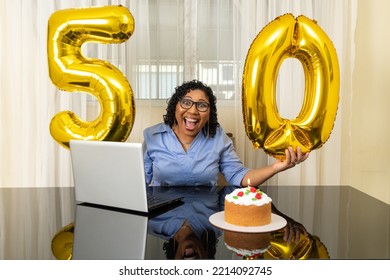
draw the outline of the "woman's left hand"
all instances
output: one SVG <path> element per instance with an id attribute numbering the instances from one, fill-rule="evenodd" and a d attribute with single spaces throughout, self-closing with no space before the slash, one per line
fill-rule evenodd
<path id="1" fill-rule="evenodd" d="M 291 168 L 307 159 L 309 155 L 309 153 L 307 153 L 303 154 L 300 148 L 301 147 L 297 147 L 297 152 L 295 153 L 292 147 L 290 147 L 285 150 L 286 157 L 284 161 L 278 160 L 277 159 L 273 165 L 274 168 L 277 173 L 284 170 Z"/>

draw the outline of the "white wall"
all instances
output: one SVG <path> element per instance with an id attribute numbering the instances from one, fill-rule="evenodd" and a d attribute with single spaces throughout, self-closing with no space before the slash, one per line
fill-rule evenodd
<path id="1" fill-rule="evenodd" d="M 355 39 L 356 49 L 356 57 L 353 78 L 353 88 L 351 120 L 351 138 L 350 183 L 346 182 L 354 187 L 383 201 L 390 204 L 390 124 L 390 53 L 389 49 L 390 41 L 389 31 L 390 19 L 389 15 L 390 7 L 390 0 L 373 0 L 369 1 L 361 0 L 359 2 Z M 346 145 L 344 149 L 350 149 Z"/>

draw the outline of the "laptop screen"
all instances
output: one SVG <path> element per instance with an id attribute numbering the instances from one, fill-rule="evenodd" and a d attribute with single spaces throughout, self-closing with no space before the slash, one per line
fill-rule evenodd
<path id="1" fill-rule="evenodd" d="M 75 188 L 75 200 L 78 202 L 84 202 L 144 212 L 148 211 L 147 205 L 146 184 L 145 180 L 142 143 L 137 143 L 98 141 L 71 140 L 70 145 L 71 157 Z"/>

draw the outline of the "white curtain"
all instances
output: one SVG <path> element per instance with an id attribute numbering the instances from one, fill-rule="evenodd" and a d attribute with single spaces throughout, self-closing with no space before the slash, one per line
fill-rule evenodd
<path id="1" fill-rule="evenodd" d="M 51 118 L 60 110 L 72 110 L 84 119 L 92 119 L 97 116 L 99 109 L 94 99 L 83 94 L 68 93 L 57 90 L 50 80 L 48 74 L 46 46 L 47 37 L 47 22 L 50 15 L 57 10 L 71 8 L 122 4 L 129 8 L 135 19 L 136 28 L 134 35 L 123 45 L 93 45 L 85 47 L 85 55 L 107 60 L 115 65 L 125 74 L 136 93 L 142 92 L 146 94 L 136 100 L 136 121 L 128 141 L 142 141 L 142 129 L 160 121 L 165 111 L 165 95 L 160 95 L 163 89 L 156 87 L 154 74 L 141 76 L 142 73 L 152 73 L 156 63 L 163 60 L 177 63 L 177 77 L 167 85 L 175 86 L 183 81 L 198 78 L 212 79 L 208 76 L 202 76 L 201 71 L 213 52 L 219 61 L 224 61 L 229 54 L 237 67 L 232 87 L 235 95 L 230 100 L 217 102 L 229 107 L 228 114 L 235 112 L 234 122 L 228 127 L 234 135 L 237 152 L 245 164 L 250 167 L 261 166 L 273 162 L 262 150 L 254 150 L 244 131 L 241 104 L 241 75 L 247 51 L 252 41 L 266 24 L 282 14 L 291 13 L 295 16 L 302 14 L 317 21 L 334 43 L 338 54 L 341 77 L 340 102 L 335 125 L 329 140 L 321 149 L 313 152 L 305 163 L 272 178 L 267 185 L 323 185 L 340 183 L 341 157 L 341 131 L 348 128 L 342 126 L 343 115 L 349 114 L 349 104 L 351 100 L 351 80 L 354 58 L 354 32 L 356 16 L 357 0 L 293 0 L 230 0 L 167 0 L 157 1 L 149 0 L 129 1 L 91 0 L 53 1 L 33 0 L 1 0 L 0 5 L 0 28 L 3 38 L 0 47 L 0 187 L 64 187 L 73 185 L 69 151 L 59 146 L 50 136 L 49 125 Z M 299 112 L 303 96 L 304 77 L 301 65 L 287 60 L 282 66 L 278 80 L 278 92 L 289 92 L 278 103 L 281 115 L 291 119 Z M 280 200 L 294 200 L 296 206 L 287 210 L 311 225 L 313 224 L 312 215 L 302 212 L 304 203 L 314 203 L 315 193 L 292 193 L 287 197 L 279 197 Z M 19 203 L 21 198 L 14 197 L 15 203 L 4 201 L 4 197 L 0 197 L 0 245 L 4 245 L 7 227 L 15 230 L 15 226 L 9 227 L 14 218 L 20 218 L 7 207 Z M 227 15 L 231 24 L 228 35 L 220 30 L 214 47 L 207 48 L 213 33 L 205 33 L 208 27 L 204 24 L 215 19 L 222 21 Z M 172 12 L 178 19 L 166 28 L 177 28 L 160 46 L 156 41 L 157 37 L 168 33 L 156 33 L 162 23 L 172 20 Z M 23 197 L 23 203 L 33 209 L 49 201 L 37 201 L 35 197 Z M 63 226 L 70 222 L 69 214 L 63 214 L 56 223 Z M 29 240 L 26 236 L 16 235 L 17 240 L 21 247 Z M 7 258 L 6 246 L 0 246 L 0 258 Z M 26 253 L 20 258 L 40 258 Z M 9 217 L 7 225 L 4 218 L 5 212 Z M 218 85 L 218 92 L 222 90 L 225 85 Z M 222 120 L 226 111 L 220 109 Z M 70 208 L 61 206 L 65 212 Z"/>

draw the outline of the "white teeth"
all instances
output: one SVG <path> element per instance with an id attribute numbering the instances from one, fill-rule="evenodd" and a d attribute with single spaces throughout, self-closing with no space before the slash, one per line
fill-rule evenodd
<path id="1" fill-rule="evenodd" d="M 189 122 L 193 122 L 194 123 L 198 121 L 195 119 L 191 119 L 187 118 L 185 119 Z"/>

